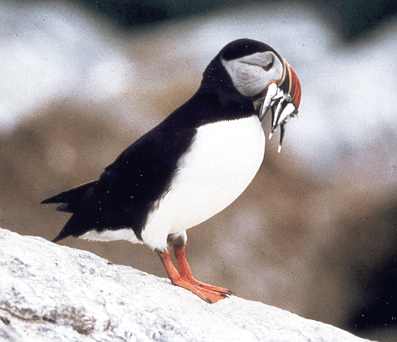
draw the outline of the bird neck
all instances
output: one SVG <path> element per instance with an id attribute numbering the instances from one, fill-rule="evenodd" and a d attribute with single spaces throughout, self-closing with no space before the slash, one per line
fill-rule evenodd
<path id="1" fill-rule="evenodd" d="M 255 114 L 255 112 L 252 100 L 244 97 L 227 96 L 224 94 L 220 94 L 204 87 L 200 87 L 190 100 L 189 100 L 181 107 L 174 112 L 175 115 L 182 115 L 185 117 L 189 116 L 189 120 L 195 126 L 203 125 L 204 124 L 224 120 L 232 120 L 250 116 Z"/>

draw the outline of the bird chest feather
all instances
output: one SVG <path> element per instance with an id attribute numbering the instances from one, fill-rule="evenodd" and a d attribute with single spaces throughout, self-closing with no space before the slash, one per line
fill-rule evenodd
<path id="1" fill-rule="evenodd" d="M 259 169 L 264 156 L 265 140 L 263 129 L 256 115 L 234 120 L 225 120 L 207 124 L 199 127 L 190 149 L 181 158 L 178 164 L 178 170 L 171 183 L 169 191 L 163 197 L 149 217 L 147 225 L 168 225 L 171 233 L 181 231 L 194 226 L 208 219 L 228 206 L 243 192 L 250 183 Z"/>

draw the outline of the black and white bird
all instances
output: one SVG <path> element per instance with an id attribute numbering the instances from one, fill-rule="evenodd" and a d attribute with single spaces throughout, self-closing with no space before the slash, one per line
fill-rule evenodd
<path id="1" fill-rule="evenodd" d="M 227 207 L 246 189 L 261 166 L 265 150 L 265 136 L 261 122 L 266 112 L 272 112 L 272 132 L 280 128 L 283 137 L 286 121 L 297 113 L 301 94 L 300 83 L 294 70 L 274 49 L 265 43 L 248 39 L 239 39 L 228 44 L 218 53 L 205 70 L 200 87 L 190 99 L 172 113 L 162 122 L 137 140 L 118 156 L 116 160 L 105 169 L 98 179 L 66 191 L 47 199 L 42 203 L 60 203 L 58 210 L 73 213 L 54 242 L 70 236 L 99 241 L 123 240 L 146 245 L 159 254 L 168 276 L 173 284 L 187 289 L 210 303 L 216 302 L 231 293 L 228 289 L 204 283 L 194 278 L 186 257 L 187 230 L 207 220 Z M 177 267 L 173 264 L 170 252 L 173 248 L 176 257 Z"/>

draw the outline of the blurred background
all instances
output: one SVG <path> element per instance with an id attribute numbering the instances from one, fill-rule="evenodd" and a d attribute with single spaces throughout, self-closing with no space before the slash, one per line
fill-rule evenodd
<path id="1" fill-rule="evenodd" d="M 397 117 L 394 103 L 397 80 L 397 2 L 390 0 L 362 1 L 248 1 L 116 0 L 34 1 L 0 0 L 0 226 L 24 234 L 53 238 L 68 216 L 39 204 L 42 199 L 95 177 L 127 146 L 190 97 L 199 84 L 203 69 L 220 48 L 231 40 L 244 37 L 262 40 L 270 44 L 293 65 L 301 78 L 303 93 L 300 119 L 289 124 L 283 153 L 276 154 L 277 141 L 268 142 L 264 165 L 247 191 L 230 207 L 198 228 L 189 231 L 189 248 L 194 272 L 201 279 L 229 287 L 239 296 L 272 304 L 310 318 L 330 323 L 360 335 L 382 341 L 395 341 L 397 337 L 397 169 Z M 156 255 L 143 247 L 122 242 L 102 243 L 69 238 L 63 244 L 92 251 L 116 263 L 129 265 L 164 277 L 164 273 Z"/>

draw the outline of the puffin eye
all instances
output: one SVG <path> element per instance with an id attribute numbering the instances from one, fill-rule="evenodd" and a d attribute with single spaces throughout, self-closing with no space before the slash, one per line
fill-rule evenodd
<path id="1" fill-rule="evenodd" d="M 273 67 L 274 63 L 274 56 L 272 55 L 271 54 L 271 58 L 268 64 L 261 67 L 266 71 L 268 71 Z"/>

